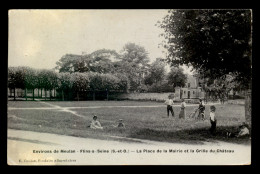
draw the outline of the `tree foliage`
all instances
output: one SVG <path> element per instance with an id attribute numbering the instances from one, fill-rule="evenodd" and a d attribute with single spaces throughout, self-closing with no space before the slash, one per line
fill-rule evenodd
<path id="1" fill-rule="evenodd" d="M 52 70 L 42 69 L 41 70 L 37 70 L 36 73 L 37 84 L 36 87 L 41 89 L 50 90 L 54 89 L 54 88 L 58 87 L 58 76 L 56 72 Z"/>
<path id="2" fill-rule="evenodd" d="M 121 58 L 120 56 L 121 62 L 118 67 L 118 70 L 124 72 L 127 76 L 129 80 L 130 86 L 130 90 L 133 91 L 137 91 L 140 86 L 144 83 L 143 76 L 144 72 L 145 74 L 149 67 L 148 63 L 149 61 L 149 59 L 148 54 L 144 47 L 137 45 L 133 43 L 127 43 L 123 48 Z"/>
<path id="3" fill-rule="evenodd" d="M 87 66 L 89 62 L 86 56 L 84 57 L 80 55 L 71 54 L 67 54 L 63 56 L 62 56 L 60 60 L 57 62 L 56 63 L 56 69 L 60 71 L 58 72 L 67 72 L 71 73 L 78 72 L 85 72 L 89 71 L 89 67 Z"/>
<path id="4" fill-rule="evenodd" d="M 15 88 L 24 88 L 25 84 L 24 83 L 24 74 L 22 72 L 24 71 L 20 71 L 18 70 L 22 68 L 18 67 L 18 68 L 15 67 L 9 67 L 8 70 L 8 87 L 12 89 Z"/>
<path id="5" fill-rule="evenodd" d="M 89 77 L 86 73 L 82 73 L 76 72 L 77 73 L 73 73 L 70 75 L 71 77 L 70 79 L 72 83 L 72 86 L 73 90 L 78 92 L 79 91 L 86 91 L 89 87 Z"/>
<path id="6" fill-rule="evenodd" d="M 184 87 L 187 80 L 187 76 L 184 72 L 183 68 L 177 67 L 172 67 L 170 71 L 167 76 L 168 84 L 173 86 L 174 87 Z"/>
<path id="7" fill-rule="evenodd" d="M 160 24 L 160 27 L 164 29 L 165 33 L 163 35 L 168 42 L 162 44 L 168 49 L 168 53 L 167 60 L 171 65 L 176 66 L 185 64 L 192 67 L 202 73 L 209 71 L 208 75 L 212 78 L 218 78 L 224 75 L 231 73 L 235 76 L 235 80 L 241 83 L 245 88 L 249 88 L 251 81 L 252 62 L 251 57 L 252 42 L 251 37 L 251 33 L 252 15 L 250 10 L 170 10 L 168 15 L 163 20 Z"/>
<path id="8" fill-rule="evenodd" d="M 71 89 L 72 89 L 73 83 L 71 76 L 71 74 L 69 73 L 58 73 L 58 84 L 57 82 L 58 89 L 65 90 L 63 91 L 67 91 Z"/>
<path id="9" fill-rule="evenodd" d="M 145 78 L 145 84 L 152 85 L 154 83 L 158 85 L 158 84 L 162 84 L 161 83 L 165 78 L 166 71 L 165 68 L 165 63 L 161 60 L 163 59 L 157 58 L 151 65 L 149 69 L 149 73 Z"/>
<path id="10" fill-rule="evenodd" d="M 113 50 L 102 49 L 92 52 L 93 53 L 83 55 L 67 54 L 61 57 L 61 59 L 57 62 L 56 63 L 56 69 L 60 72 L 67 72 L 71 73 L 78 72 L 84 73 L 82 72 L 90 72 L 107 73 L 113 71 L 114 69 L 111 59 L 117 59 L 119 55 L 118 54 L 117 52 Z"/>

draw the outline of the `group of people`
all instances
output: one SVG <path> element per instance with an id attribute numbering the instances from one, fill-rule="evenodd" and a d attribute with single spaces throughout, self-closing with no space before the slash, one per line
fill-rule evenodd
<path id="1" fill-rule="evenodd" d="M 193 116 L 191 116 L 196 118 L 195 119 L 200 119 L 205 120 L 205 105 L 201 98 L 200 100 L 199 98 L 199 106 L 194 112 L 194 113 L 189 114 Z M 213 104 L 211 107 L 210 105 L 210 120 L 211 126 L 210 130 L 211 134 L 215 135 L 216 131 L 216 127 L 217 121 L 215 117 L 215 114 L 216 108 Z M 165 103 L 167 106 L 167 115 L 169 118 L 169 112 L 171 112 L 172 116 L 173 117 L 174 117 L 174 113 L 172 105 L 174 104 L 173 101 L 173 99 L 169 96 Z M 181 119 L 185 119 L 186 117 L 186 112 L 185 110 L 186 106 L 185 99 L 182 99 L 181 106 L 180 104 L 180 109 L 179 118 Z M 197 118 L 195 115 L 198 110 L 199 112 Z"/>
<path id="2" fill-rule="evenodd" d="M 103 130 L 104 128 L 101 124 L 97 119 L 97 116 L 95 115 L 94 114 L 93 119 L 90 124 L 89 127 L 92 129 L 99 129 Z M 111 127 L 120 128 L 125 128 L 125 124 L 123 123 L 123 119 L 119 119 L 116 125 L 110 125 Z"/>
<path id="3" fill-rule="evenodd" d="M 202 99 L 199 99 L 199 107 L 192 113 L 188 116 L 197 119 L 205 120 L 205 105 Z M 211 105 L 210 108 L 209 120 L 211 124 L 210 131 L 210 132 L 212 135 L 216 135 L 216 130 L 217 120 L 215 116 L 216 108 L 214 105 Z M 244 123 L 242 123 L 239 127 L 238 131 L 234 133 L 230 132 L 228 132 L 226 133 L 227 137 L 240 137 L 242 136 L 249 135 L 249 131 L 248 126 Z M 174 113 L 172 105 L 174 104 L 173 101 L 173 99 L 169 96 L 165 103 L 167 106 L 167 115 L 169 118 L 169 112 L 171 112 L 172 117 L 174 117 Z M 186 117 L 186 112 L 185 110 L 186 106 L 185 99 L 182 99 L 181 106 L 180 104 L 180 109 L 179 118 L 181 119 L 185 119 Z M 195 116 L 197 111 L 199 111 L 197 118 L 196 116 Z"/>
<path id="4" fill-rule="evenodd" d="M 201 98 L 199 101 L 199 105 L 197 109 L 195 109 L 195 111 L 188 116 L 196 119 L 200 119 L 205 120 L 205 105 Z M 215 116 L 216 109 L 217 108 L 213 105 L 210 106 L 209 120 L 211 124 L 210 131 L 210 132 L 212 135 L 216 135 L 216 130 L 217 120 Z M 245 123 L 243 123 L 243 124 L 239 126 L 239 131 L 235 132 L 237 133 L 227 132 L 226 135 L 228 137 L 240 137 L 245 135 L 249 135 L 249 130 Z M 169 96 L 165 103 L 167 106 L 167 116 L 169 117 L 170 112 L 173 118 L 174 117 L 173 104 L 173 99 Z M 99 129 L 103 130 L 104 128 L 98 120 L 96 115 L 94 115 L 92 120 L 89 126 L 92 129 Z M 181 106 L 180 104 L 180 109 L 179 118 L 181 119 L 185 119 L 186 117 L 186 112 L 185 110 L 186 106 L 185 99 L 182 99 Z M 125 124 L 123 123 L 123 119 L 119 119 L 116 123 L 118 124 L 114 125 L 110 125 L 107 127 L 121 128 L 125 128 Z M 195 115 L 198 110 L 199 112 L 197 118 Z"/>
<path id="5" fill-rule="evenodd" d="M 204 115 L 205 109 L 205 105 L 203 101 L 201 100 L 203 99 L 199 99 L 199 108 L 195 110 L 195 112 L 190 114 L 189 116 L 190 118 L 190 115 L 194 115 L 191 117 L 194 117 L 196 112 L 199 111 L 199 113 L 197 117 L 194 118 L 199 119 L 205 120 L 205 113 Z M 167 106 L 167 114 L 168 118 L 169 116 L 170 111 L 173 118 L 175 116 L 172 105 L 174 104 L 173 99 L 169 96 L 167 100 L 166 99 L 165 103 Z M 179 118 L 181 118 L 185 119 L 186 117 L 186 113 L 185 109 L 186 107 L 185 99 L 182 99 L 179 116 Z"/>

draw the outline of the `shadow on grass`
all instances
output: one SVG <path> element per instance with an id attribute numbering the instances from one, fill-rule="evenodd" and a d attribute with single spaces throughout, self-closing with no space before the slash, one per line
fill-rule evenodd
<path id="1" fill-rule="evenodd" d="M 127 137 L 132 138 L 136 138 L 150 140 L 165 142 L 177 143 L 186 144 L 203 144 L 206 142 L 212 142 L 221 141 L 230 143 L 243 144 L 249 145 L 251 142 L 250 136 L 238 137 L 240 138 L 234 137 L 227 137 L 226 134 L 228 132 L 232 132 L 234 133 L 238 131 L 238 128 L 235 126 L 219 126 L 218 128 L 217 126 L 216 134 L 212 135 L 209 130 L 209 128 L 190 129 L 174 131 L 164 131 L 149 129 L 142 129 L 138 131 L 134 132 L 133 132 Z"/>

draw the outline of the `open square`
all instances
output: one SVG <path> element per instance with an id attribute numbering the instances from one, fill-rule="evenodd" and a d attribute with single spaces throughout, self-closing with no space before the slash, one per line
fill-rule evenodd
<path id="1" fill-rule="evenodd" d="M 66 102 L 52 101 L 8 101 L 8 128 L 34 131 L 76 136 L 77 137 L 87 137 L 105 139 L 110 139 L 114 136 L 152 140 L 165 142 L 186 143 L 203 143 L 203 141 L 214 141 L 218 140 L 246 144 L 250 143 L 249 137 L 243 138 L 227 138 L 225 134 L 228 131 L 235 131 L 240 124 L 245 121 L 244 116 L 244 106 L 236 104 L 227 104 L 223 105 L 217 104 L 216 108 L 218 112 L 218 127 L 216 136 L 211 136 L 209 132 L 210 125 L 209 118 L 209 105 L 206 106 L 206 120 L 196 120 L 193 118 L 181 119 L 177 118 L 180 111 L 180 106 L 176 104 L 173 108 L 176 117 L 167 117 L 165 105 L 159 102 L 131 101 L 70 101 Z M 97 115 L 100 122 L 105 130 L 93 130 L 88 127 L 94 114 Z M 126 126 L 124 130 L 112 127 L 119 119 L 123 119 Z M 187 105 L 187 115 L 197 108 L 196 104 Z"/>

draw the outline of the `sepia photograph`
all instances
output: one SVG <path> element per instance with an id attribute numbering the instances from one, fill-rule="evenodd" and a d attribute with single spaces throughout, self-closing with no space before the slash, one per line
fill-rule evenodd
<path id="1" fill-rule="evenodd" d="M 85 166 L 112 165 L 251 165 L 251 125 L 252 57 L 253 10 L 249 9 L 84 9 L 13 9 L 8 11 L 8 56 L 7 113 L 7 162 L 9 166 L 50 166 L 81 165 Z"/>

